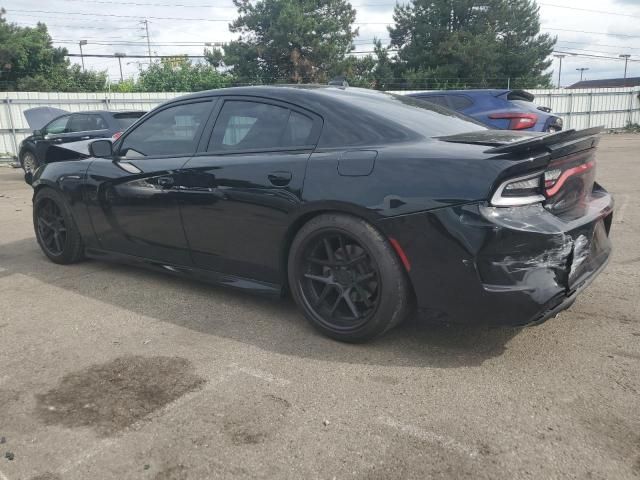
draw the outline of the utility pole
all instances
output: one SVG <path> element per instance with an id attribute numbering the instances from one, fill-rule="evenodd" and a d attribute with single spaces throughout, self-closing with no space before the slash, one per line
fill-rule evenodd
<path id="1" fill-rule="evenodd" d="M 583 72 L 589 70 L 589 68 L 585 67 L 581 67 L 583 68 L 576 68 L 577 71 L 580 71 L 580 81 L 584 80 L 583 79 Z"/>
<path id="2" fill-rule="evenodd" d="M 561 54 L 556 54 L 553 56 L 559 59 L 559 64 L 558 83 L 558 88 L 561 88 L 561 80 L 562 66 L 562 62 L 563 58 L 567 55 Z"/>
<path id="3" fill-rule="evenodd" d="M 83 45 L 87 45 L 87 40 L 80 40 L 79 43 L 80 53 L 82 65 L 82 69 L 84 73 L 85 70 L 85 67 L 83 53 L 82 47 Z"/>
<path id="4" fill-rule="evenodd" d="M 151 59 L 152 57 L 150 45 L 150 39 L 148 25 L 148 20 L 146 19 L 140 23 L 144 24 L 146 35 L 147 44 L 148 50 L 149 62 L 151 65 Z"/>
<path id="5" fill-rule="evenodd" d="M 120 72 L 121 82 L 123 81 L 123 77 L 122 64 L 121 62 L 123 57 L 127 57 L 125 53 L 121 53 L 117 52 L 113 54 L 115 55 L 114 56 L 118 58 Z"/>
<path id="6" fill-rule="evenodd" d="M 627 69 L 629 59 L 631 55 L 629 54 L 622 54 L 618 56 L 625 59 L 625 64 L 623 82 L 623 87 L 626 87 Z"/>

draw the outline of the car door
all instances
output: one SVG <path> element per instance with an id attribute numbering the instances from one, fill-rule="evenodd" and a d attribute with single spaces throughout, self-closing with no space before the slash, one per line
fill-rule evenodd
<path id="1" fill-rule="evenodd" d="M 53 120 L 46 125 L 38 133 L 33 135 L 33 140 L 35 147 L 35 151 L 37 159 L 40 164 L 44 163 L 49 149 L 52 145 L 63 143 L 63 135 L 67 132 L 67 128 L 69 121 L 71 115 L 63 115 Z"/>
<path id="2" fill-rule="evenodd" d="M 321 118 L 308 111 L 283 103 L 262 99 L 242 97 L 225 97 L 218 106 L 216 122 L 205 151 L 197 153 L 184 167 L 182 213 L 184 226 L 195 266 L 223 273 L 277 284 L 283 282 L 280 276 L 281 256 L 285 233 L 290 222 L 288 215 L 301 204 L 301 194 L 307 162 L 316 144 L 322 125 Z"/>
<path id="3" fill-rule="evenodd" d="M 100 249 L 176 265 L 191 265 L 191 259 L 182 225 L 179 207 L 181 168 L 195 152 L 212 109 L 213 102 L 211 98 L 206 98 L 170 104 L 158 110 L 120 138 L 114 146 L 114 159 L 101 158 L 93 160 L 88 171 L 87 202 L 96 237 L 97 244 Z"/>

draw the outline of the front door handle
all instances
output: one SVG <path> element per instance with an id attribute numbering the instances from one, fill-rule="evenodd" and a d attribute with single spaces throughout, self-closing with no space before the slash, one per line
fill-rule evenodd
<path id="1" fill-rule="evenodd" d="M 290 182 L 292 178 L 291 172 L 285 171 L 278 171 L 268 174 L 268 178 L 272 185 L 276 186 L 281 187 L 287 186 Z"/>
<path id="2" fill-rule="evenodd" d="M 89 136 L 85 136 L 81 137 L 81 140 L 86 140 L 92 138 Z"/>
<path id="3" fill-rule="evenodd" d="M 159 186 L 163 187 L 164 188 L 168 188 L 172 187 L 174 183 L 174 179 L 172 177 L 168 176 L 162 176 L 164 177 L 159 177 L 157 181 Z"/>
<path id="4" fill-rule="evenodd" d="M 56 138 L 52 141 L 56 143 L 61 143 L 63 141 L 62 138 Z"/>

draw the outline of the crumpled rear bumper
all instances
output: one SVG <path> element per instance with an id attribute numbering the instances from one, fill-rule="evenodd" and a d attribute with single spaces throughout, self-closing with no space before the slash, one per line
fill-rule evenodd
<path id="1" fill-rule="evenodd" d="M 613 211 L 613 199 L 603 188 L 596 186 L 588 204 L 573 212 L 560 216 L 550 213 L 540 205 L 510 208 L 499 208 L 477 203 L 382 220 L 379 225 L 387 235 L 396 239 L 404 250 L 411 264 L 409 275 L 414 288 L 419 311 L 433 318 L 466 323 L 481 322 L 496 324 L 522 325 L 545 320 L 571 305 L 579 291 L 586 287 L 606 265 L 611 253 L 609 237 Z"/>

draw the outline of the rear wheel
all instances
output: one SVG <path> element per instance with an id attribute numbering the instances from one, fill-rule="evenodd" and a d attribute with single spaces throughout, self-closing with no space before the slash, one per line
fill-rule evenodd
<path id="1" fill-rule="evenodd" d="M 295 301 L 302 309 L 307 319 L 323 333 L 337 340 L 353 342 L 364 341 L 378 336 L 402 321 L 409 309 L 409 289 L 406 275 L 400 262 L 386 239 L 373 227 L 362 219 L 342 214 L 323 214 L 305 224 L 294 239 L 289 256 L 289 282 Z"/>
<path id="2" fill-rule="evenodd" d="M 34 199 L 33 216 L 34 227 L 38 243 L 47 257 L 55 263 L 64 264 L 74 263 L 82 259 L 84 250 L 82 240 L 78 229 L 74 221 L 66 201 L 61 194 L 49 188 L 45 188 L 39 191 Z"/>
<path id="3" fill-rule="evenodd" d="M 34 172 L 38 166 L 36 158 L 34 154 L 30 151 L 26 151 L 21 158 L 21 165 L 25 173 L 30 172 Z"/>

